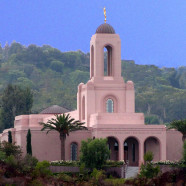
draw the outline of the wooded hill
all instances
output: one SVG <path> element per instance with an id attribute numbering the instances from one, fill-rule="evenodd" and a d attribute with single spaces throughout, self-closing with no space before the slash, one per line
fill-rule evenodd
<path id="1" fill-rule="evenodd" d="M 25 87 L 30 87 L 33 92 L 34 100 L 32 111 L 34 114 L 49 106 L 56 104 L 71 110 L 76 109 L 76 96 L 78 84 L 82 82 L 85 83 L 89 80 L 89 53 L 86 54 L 80 51 L 72 52 L 62 52 L 50 46 L 46 45 L 39 47 L 35 45 L 30 45 L 26 47 L 18 43 L 14 42 L 9 46 L 7 43 L 3 49 L 0 45 L 0 96 L 9 83 L 16 84 Z M 182 119 L 186 117 L 186 66 L 179 67 L 178 69 L 172 68 L 159 68 L 153 65 L 137 65 L 133 60 L 122 60 L 122 75 L 125 81 L 131 80 L 135 83 L 136 97 L 136 112 L 144 112 L 146 116 L 146 123 L 166 123 L 176 119 Z"/>

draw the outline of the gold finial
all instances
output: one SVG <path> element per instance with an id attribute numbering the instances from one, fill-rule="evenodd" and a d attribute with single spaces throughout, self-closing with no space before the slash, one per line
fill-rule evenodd
<path id="1" fill-rule="evenodd" d="M 106 8 L 104 7 L 103 9 L 105 18 L 104 22 L 106 23 Z"/>

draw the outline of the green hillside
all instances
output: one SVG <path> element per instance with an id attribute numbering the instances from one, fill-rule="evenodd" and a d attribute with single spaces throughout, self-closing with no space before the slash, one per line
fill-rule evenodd
<path id="1" fill-rule="evenodd" d="M 33 90 L 34 100 L 32 111 L 33 113 L 37 113 L 48 106 L 56 104 L 72 110 L 76 108 L 76 99 L 77 87 L 80 82 L 86 83 L 89 78 L 89 53 L 86 54 L 80 51 L 72 52 L 62 52 L 50 46 L 46 45 L 39 47 L 35 45 L 30 45 L 26 47 L 18 43 L 14 42 L 9 46 L 8 43 L 3 49 L 0 45 L 0 95 L 2 95 L 3 90 L 9 84 L 17 84 L 25 87 L 29 87 Z M 136 97 L 136 111 L 145 113 L 147 117 L 146 118 L 147 123 L 169 122 L 174 119 L 186 118 L 186 66 L 177 68 L 179 69 L 171 68 L 159 68 L 153 65 L 137 65 L 134 61 L 124 60 L 122 62 L 122 75 L 125 81 L 131 80 L 135 83 Z"/>

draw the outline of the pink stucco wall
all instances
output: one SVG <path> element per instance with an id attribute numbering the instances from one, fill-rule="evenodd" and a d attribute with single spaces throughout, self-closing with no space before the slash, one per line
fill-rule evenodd
<path id="1" fill-rule="evenodd" d="M 182 135 L 181 133 L 175 130 L 167 130 L 167 146 L 166 144 L 167 152 L 167 159 L 170 160 L 180 160 L 182 157 L 183 146 Z"/>

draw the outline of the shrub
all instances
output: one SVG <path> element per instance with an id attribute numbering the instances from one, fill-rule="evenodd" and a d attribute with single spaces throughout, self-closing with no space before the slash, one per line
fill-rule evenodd
<path id="1" fill-rule="evenodd" d="M 14 144 L 16 143 L 11 143 L 4 141 L 0 144 L 0 150 L 5 153 L 7 157 L 11 155 L 12 155 L 16 158 L 19 159 L 21 158 L 22 150 L 21 152 L 21 147 L 16 145 Z"/>
<path id="2" fill-rule="evenodd" d="M 106 161 L 109 157 L 110 153 L 109 149 L 107 145 L 107 139 L 97 139 L 91 140 L 93 139 L 88 139 L 88 141 L 82 141 L 81 150 L 80 161 L 81 163 L 85 163 L 85 166 L 88 168 L 94 168 L 101 169 L 105 163 Z"/>
<path id="3" fill-rule="evenodd" d="M 34 169 L 36 166 L 38 162 L 37 158 L 34 157 L 29 154 L 26 154 L 26 155 L 21 162 L 22 167 L 22 171 L 28 173 L 30 173 L 33 169 L 34 171 Z"/>
<path id="4" fill-rule="evenodd" d="M 142 164 L 141 167 L 139 177 L 141 178 L 145 177 L 146 178 L 152 178 L 156 176 L 157 176 L 160 171 L 160 167 L 158 165 L 154 167 L 151 163 L 147 163 L 146 165 Z"/>
<path id="5" fill-rule="evenodd" d="M 10 166 L 12 167 L 16 167 L 18 165 L 18 161 L 16 159 L 13 155 L 8 156 L 5 160 L 5 163 Z"/>
<path id="6" fill-rule="evenodd" d="M 115 186 L 124 185 L 125 181 L 125 179 L 119 178 L 120 179 L 113 178 L 115 179 L 112 178 L 108 178 L 110 179 L 105 179 L 106 186 L 107 185 L 114 185 Z"/>
<path id="7" fill-rule="evenodd" d="M 107 160 L 103 166 L 106 167 L 119 167 L 125 164 L 124 160 L 122 161 L 121 159 L 121 161 Z"/>
<path id="8" fill-rule="evenodd" d="M 160 171 L 160 167 L 158 166 L 159 165 L 155 166 L 150 162 L 152 161 L 154 156 L 152 152 L 151 151 L 147 151 L 149 152 L 145 153 L 144 157 L 145 165 L 143 163 L 141 166 L 139 177 L 142 178 L 152 178 L 156 176 L 157 176 Z"/>
<path id="9" fill-rule="evenodd" d="M 186 141 L 185 139 L 183 146 L 183 160 L 185 163 L 186 165 Z"/>
<path id="10" fill-rule="evenodd" d="M 5 160 L 5 171 L 4 176 L 8 178 L 10 177 L 14 177 L 19 175 L 20 173 L 20 168 L 21 168 L 18 160 L 12 155 L 8 156 Z"/>
<path id="11" fill-rule="evenodd" d="M 151 162 L 153 160 L 154 156 L 152 152 L 150 151 L 149 151 L 145 153 L 144 157 L 144 161 L 147 162 Z"/>
<path id="12" fill-rule="evenodd" d="M 99 182 L 107 177 L 106 176 L 104 173 L 106 173 L 102 170 L 98 170 L 95 168 L 94 167 L 92 174 L 91 172 L 91 176 L 93 179 L 93 184 L 98 185 L 99 185 Z"/>
<path id="13" fill-rule="evenodd" d="M 43 186 L 44 185 L 42 181 L 38 179 L 34 179 L 30 184 L 30 186 Z"/>
<path id="14" fill-rule="evenodd" d="M 42 177 L 47 177 L 52 175 L 52 173 L 49 168 L 50 164 L 48 161 L 45 160 L 41 162 L 37 162 L 35 169 L 33 173 L 35 177 L 41 176 Z"/>
<path id="15" fill-rule="evenodd" d="M 5 161 L 6 157 L 6 156 L 5 152 L 4 152 L 0 150 L 0 161 Z"/>

